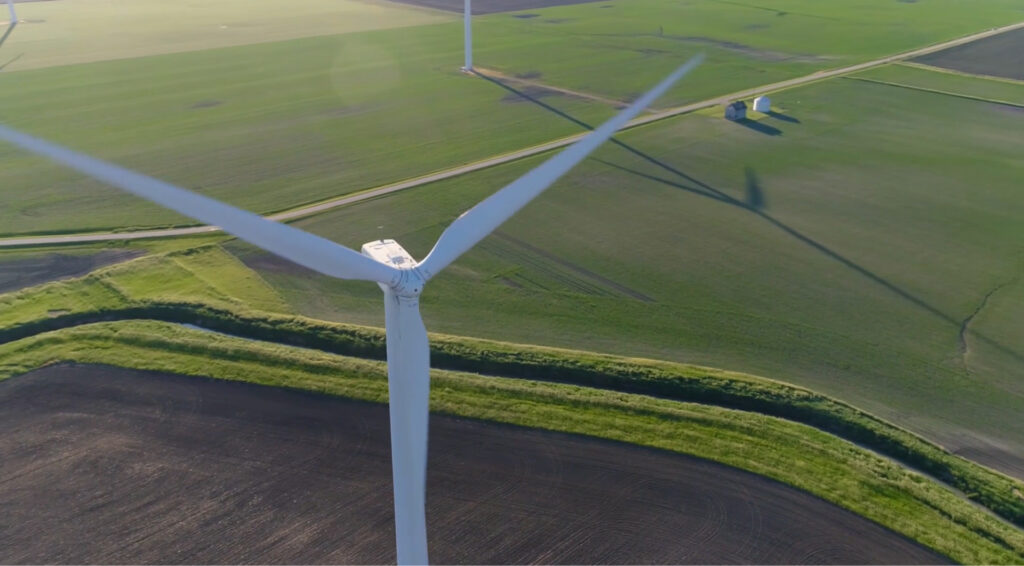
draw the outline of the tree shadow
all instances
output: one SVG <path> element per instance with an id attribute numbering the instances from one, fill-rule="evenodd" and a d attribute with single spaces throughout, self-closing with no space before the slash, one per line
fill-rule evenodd
<path id="1" fill-rule="evenodd" d="M 738 199 L 721 190 L 692 176 L 669 164 L 613 137 L 611 143 L 673 175 L 689 184 L 639 171 L 607 160 L 592 158 L 601 163 L 619 170 L 639 177 L 749 211 L 788 235 L 882 287 L 902 299 L 960 330 L 963 322 L 921 298 L 767 213 L 764 209 L 766 201 L 764 189 L 754 169 L 747 166 L 745 200 Z M 481 77 L 505 89 L 515 93 L 549 111 L 589 130 L 594 130 L 592 126 L 497 79 L 476 73 Z M 1024 363 L 1024 355 L 983 334 L 970 330 L 971 334 L 977 339 L 1020 362 Z"/>
<path id="2" fill-rule="evenodd" d="M 771 110 L 766 114 L 774 119 L 786 122 L 793 123 L 801 123 L 801 121 L 794 117 Z"/>
<path id="3" fill-rule="evenodd" d="M 752 120 L 747 117 L 732 121 L 735 123 L 763 134 L 771 136 L 778 136 L 782 134 L 781 130 L 775 127 L 756 120 Z"/>

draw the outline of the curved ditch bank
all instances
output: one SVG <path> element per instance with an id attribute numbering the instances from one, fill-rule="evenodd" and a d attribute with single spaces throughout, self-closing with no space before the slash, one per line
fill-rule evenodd
<path id="1" fill-rule="evenodd" d="M 805 424 L 875 451 L 913 469 L 917 469 L 962 492 L 965 496 L 1019 527 L 1024 527 L 1024 484 L 952 454 L 911 433 L 846 404 L 808 390 L 758 377 L 678 364 L 439 335 L 431 335 L 431 363 L 433 368 L 586 386 L 759 413 Z M 230 311 L 201 305 L 161 303 L 136 306 L 107 311 L 63 314 L 0 330 L 0 344 L 46 332 L 90 323 L 121 320 L 152 320 L 197 326 L 238 337 L 315 349 L 344 356 L 384 360 L 386 356 L 383 330 L 329 323 L 297 317 Z"/>

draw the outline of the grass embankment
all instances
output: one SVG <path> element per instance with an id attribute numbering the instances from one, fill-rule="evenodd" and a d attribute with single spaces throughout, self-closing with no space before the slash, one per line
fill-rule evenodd
<path id="1" fill-rule="evenodd" d="M 432 373 L 431 405 L 435 412 L 588 435 L 696 455 L 774 478 L 815 494 L 888 527 L 964 563 L 1018 563 L 1024 556 L 1024 534 L 977 508 L 940 484 L 843 440 L 804 425 L 755 413 L 569 385 L 484 376 L 435 369 Z M 387 401 L 386 365 L 382 362 L 355 359 L 196 331 L 165 323 L 132 321 L 94 324 L 47 333 L 0 346 L 0 379 L 22 374 L 43 365 L 63 362 L 104 364 L 305 389 L 376 402 Z"/>
<path id="2" fill-rule="evenodd" d="M 931 475 L 965 493 L 971 499 L 1020 526 L 1024 526 L 1024 484 L 953 455 L 919 437 L 846 404 L 808 390 L 749 375 L 687 365 L 434 334 L 431 341 L 433 367 L 482 374 L 558 382 L 668 398 L 760 413 L 803 423 L 864 446 Z M 0 298 L 4 319 L 0 328 L 0 342 L 10 342 L 70 326 L 115 319 L 152 319 L 197 325 L 238 336 L 306 347 L 336 354 L 381 360 L 385 358 L 384 334 L 379 329 L 323 322 L 307 318 L 254 311 L 243 304 L 264 304 L 268 309 L 281 308 L 281 301 L 262 280 L 216 246 L 146 258 L 97 272 L 80 279 L 46 285 Z M 197 274 L 215 264 L 223 266 L 205 281 Z M 246 297 L 244 302 L 229 295 Z"/>

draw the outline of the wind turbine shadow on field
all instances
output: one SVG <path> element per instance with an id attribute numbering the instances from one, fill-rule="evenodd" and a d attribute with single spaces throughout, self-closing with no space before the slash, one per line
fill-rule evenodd
<path id="1" fill-rule="evenodd" d="M 24 54 L 25 53 L 19 53 L 19 54 L 6 62 L 2 65 L 0 65 L 0 72 L 12 63 L 20 59 Z"/>
<path id="2" fill-rule="evenodd" d="M 764 191 L 753 168 L 746 168 L 747 201 L 742 201 L 716 189 L 712 192 L 700 189 L 603 160 L 598 161 L 630 174 L 715 200 L 750 211 L 784 232 L 821 253 L 885 288 L 892 293 L 961 330 L 963 322 L 910 292 L 769 214 L 764 209 Z M 976 331 L 970 330 L 972 336 L 1020 362 L 1024 362 L 1024 355 L 987 336 Z"/>
<path id="3" fill-rule="evenodd" d="M 4 43 L 12 33 L 17 26 L 17 22 L 15 21 L 10 24 L 7 29 L 1 37 L 0 35 L 0 45 L 1 47 Z"/>
<path id="4" fill-rule="evenodd" d="M 674 175 L 688 184 L 654 175 L 601 159 L 590 157 L 596 161 L 624 172 L 708 198 L 749 211 L 801 242 L 879 285 L 906 301 L 959 329 L 963 327 L 963 322 L 921 298 L 776 218 L 765 211 L 765 192 L 754 169 L 749 167 L 745 168 L 746 184 L 746 200 L 741 200 L 684 172 L 668 163 L 612 137 L 608 143 L 613 144 Z M 592 126 L 577 118 L 505 83 L 496 78 L 479 74 L 477 75 L 557 115 L 589 130 L 594 130 Z M 970 330 L 972 336 L 1018 361 L 1024 363 L 1024 355 L 983 334 Z M 785 121 L 799 122 L 796 118 L 780 117 Z"/>
<path id="5" fill-rule="evenodd" d="M 623 149 L 636 156 L 658 167 L 666 170 L 700 187 L 700 189 L 688 189 L 691 190 L 703 190 L 709 193 L 704 196 L 732 198 L 710 186 L 707 185 L 649 154 L 613 137 L 607 142 Z M 588 130 L 594 130 L 593 126 L 563 111 L 524 91 L 518 89 L 497 78 L 475 72 L 476 75 L 536 105 Z"/>

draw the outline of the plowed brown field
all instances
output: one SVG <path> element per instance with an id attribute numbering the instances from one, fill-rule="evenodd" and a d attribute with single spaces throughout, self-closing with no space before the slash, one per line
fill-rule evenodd
<path id="1" fill-rule="evenodd" d="M 228 382 L 93 366 L 54 366 L 0 383 L 0 563 L 380 563 L 394 560 L 387 407 L 306 393 Z M 444 563 L 935 563 L 945 559 L 884 528 L 817 498 L 768 479 L 698 459 L 610 442 L 434 415 L 431 427 L 428 508 L 432 560 Z"/>

